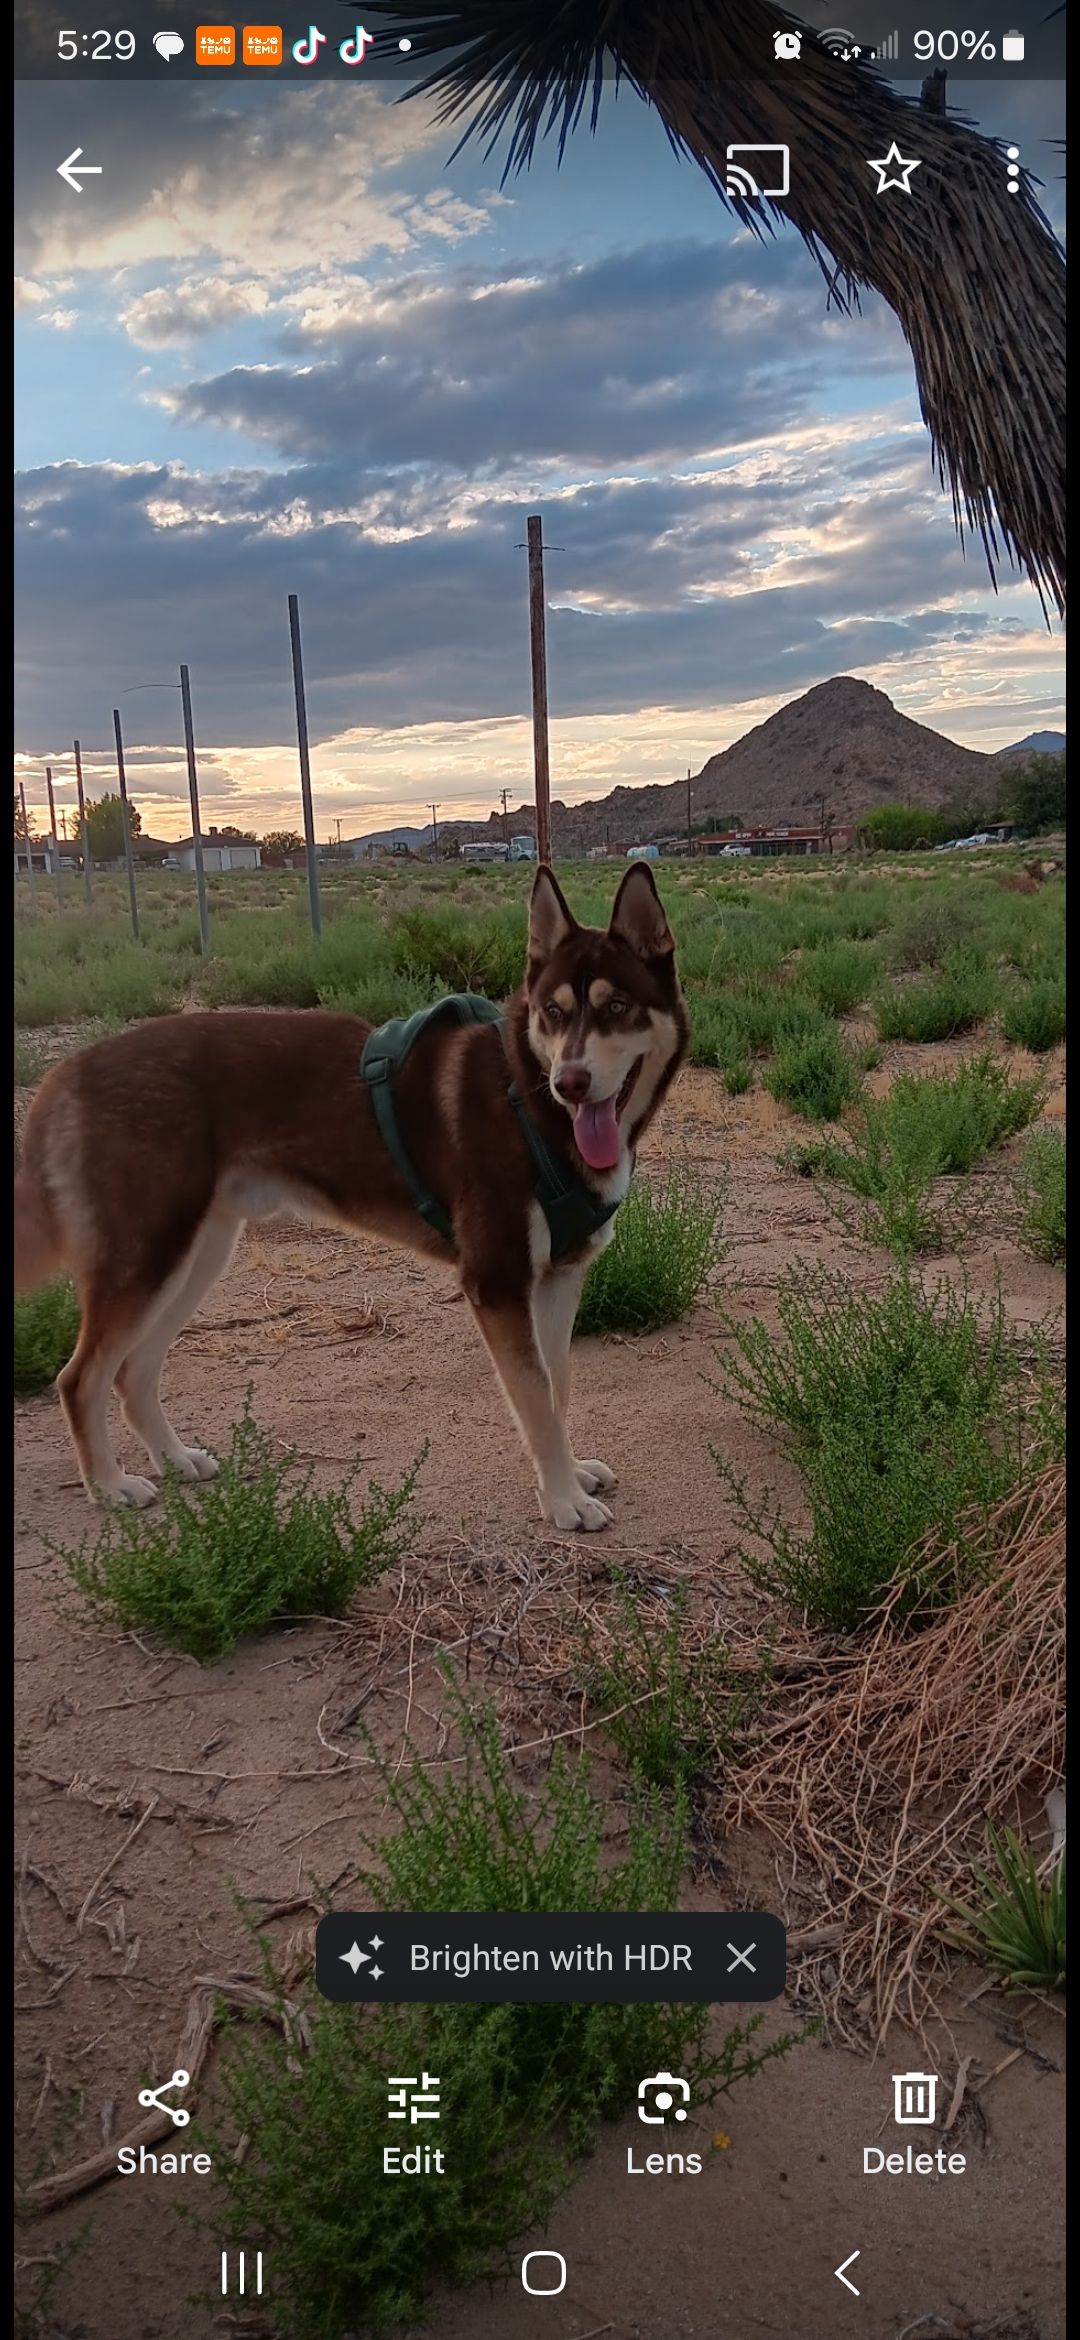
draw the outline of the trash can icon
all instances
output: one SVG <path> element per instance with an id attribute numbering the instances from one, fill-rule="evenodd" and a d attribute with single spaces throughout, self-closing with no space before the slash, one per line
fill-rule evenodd
<path id="1" fill-rule="evenodd" d="M 894 2097 L 894 2120 L 901 2125 L 928 2125 L 934 2122 L 936 2109 L 937 2075 L 919 2072 L 893 2075 Z"/>

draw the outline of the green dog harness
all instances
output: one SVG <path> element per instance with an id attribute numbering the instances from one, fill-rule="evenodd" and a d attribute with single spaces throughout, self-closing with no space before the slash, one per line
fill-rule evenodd
<path id="1" fill-rule="evenodd" d="M 406 1018 L 393 1019 L 373 1030 L 365 1043 L 359 1070 L 368 1086 L 379 1132 L 421 1218 L 453 1248 L 454 1239 L 450 1216 L 442 1203 L 424 1185 L 403 1144 L 393 1100 L 395 1078 L 418 1039 L 441 1020 L 460 1025 L 503 1025 L 502 1010 L 482 995 L 454 994 Z M 516 1084 L 511 1080 L 507 1093 L 536 1170 L 536 1196 L 550 1230 L 552 1262 L 580 1249 L 613 1217 L 619 1203 L 604 1203 L 552 1153 L 526 1111 Z"/>

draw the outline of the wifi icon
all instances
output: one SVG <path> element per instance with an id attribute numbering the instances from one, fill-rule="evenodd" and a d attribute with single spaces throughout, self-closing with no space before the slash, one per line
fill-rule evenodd
<path id="1" fill-rule="evenodd" d="M 842 28 L 829 28 L 817 34 L 819 44 L 831 55 L 843 61 L 857 62 L 863 53 L 863 48 L 852 33 Z"/>
<path id="2" fill-rule="evenodd" d="M 775 198 L 786 197 L 790 190 L 790 151 L 786 144 L 732 144 L 726 148 L 726 191 L 735 201 L 751 201 L 760 197 Z M 740 158 L 752 158 L 753 170 Z"/>

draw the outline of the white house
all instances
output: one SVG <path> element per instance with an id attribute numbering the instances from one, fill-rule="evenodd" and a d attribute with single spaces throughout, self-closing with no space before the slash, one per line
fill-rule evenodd
<path id="1" fill-rule="evenodd" d="M 251 870 L 261 868 L 261 847 L 256 843 L 222 838 L 213 826 L 203 837 L 203 862 L 206 873 L 236 870 Z M 195 866 L 194 837 L 188 837 L 174 843 L 170 857 L 173 867 L 192 872 Z"/>

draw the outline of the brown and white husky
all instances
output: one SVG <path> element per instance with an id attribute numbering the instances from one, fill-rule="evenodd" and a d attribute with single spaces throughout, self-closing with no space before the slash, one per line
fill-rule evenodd
<path id="1" fill-rule="evenodd" d="M 372 1027 L 353 1015 L 316 1011 L 190 1013 L 140 1024 L 59 1064 L 44 1078 L 29 1115 L 16 1191 L 16 1283 L 25 1290 L 63 1269 L 74 1279 L 82 1309 L 81 1337 L 57 1385 L 87 1491 L 98 1500 L 149 1503 L 152 1480 L 122 1471 L 108 1439 L 107 1412 L 112 1386 L 156 1473 L 169 1465 L 190 1481 L 217 1475 L 212 1455 L 182 1442 L 163 1410 L 158 1386 L 165 1355 L 229 1262 L 244 1221 L 287 1210 L 374 1232 L 431 1257 L 453 1260 L 534 1468 L 542 1515 L 560 1531 L 603 1528 L 614 1474 L 603 1462 L 576 1459 L 566 1430 L 571 1335 L 585 1271 L 612 1233 L 613 1220 L 553 1258 L 551 1227 L 538 1198 L 537 1155 L 595 1212 L 624 1198 L 638 1142 L 686 1053 L 687 1027 L 670 930 L 648 866 L 637 864 L 623 877 L 606 932 L 577 924 L 550 869 L 539 869 L 531 895 L 526 976 L 499 1023 L 458 1024 L 439 1016 L 418 1037 L 394 1080 L 396 1124 L 408 1163 L 451 1227 L 450 1241 L 425 1223 L 380 1131 L 359 1062 Z"/>

